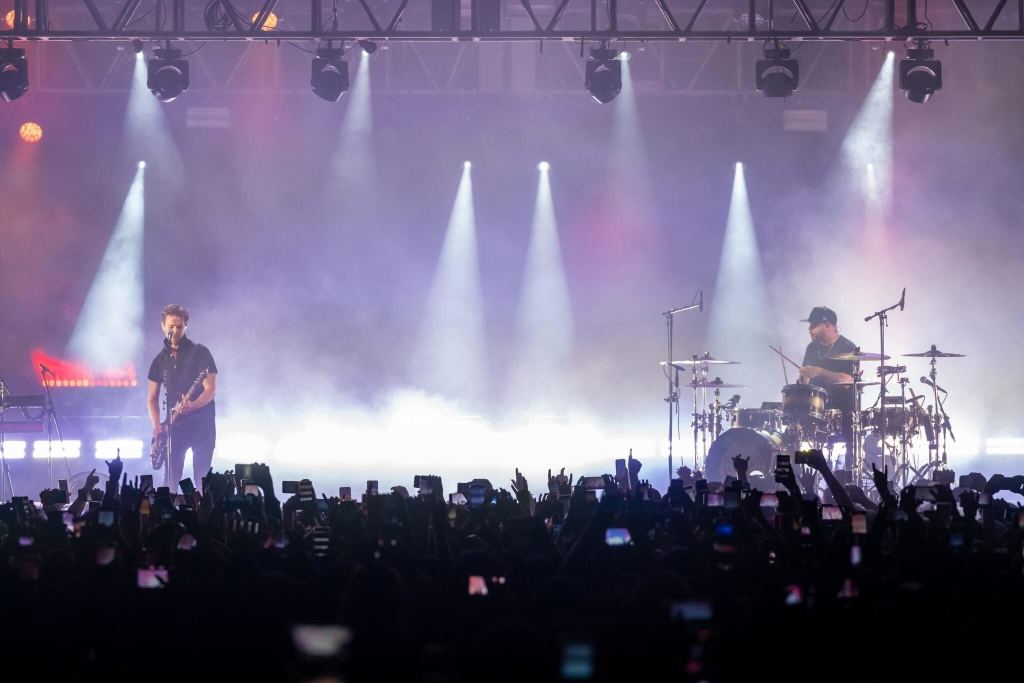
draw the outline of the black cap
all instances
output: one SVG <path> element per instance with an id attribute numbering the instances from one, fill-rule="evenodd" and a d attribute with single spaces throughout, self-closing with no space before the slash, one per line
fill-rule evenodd
<path id="1" fill-rule="evenodd" d="M 823 322 L 828 322 L 834 325 L 837 325 L 837 314 L 831 309 L 824 306 L 817 306 L 812 309 L 807 319 L 801 320 L 801 322 L 806 322 L 816 324 Z"/>

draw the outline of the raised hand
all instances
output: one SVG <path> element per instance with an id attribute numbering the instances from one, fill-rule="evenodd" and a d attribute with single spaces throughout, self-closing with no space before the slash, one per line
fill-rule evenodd
<path id="1" fill-rule="evenodd" d="M 889 484 L 888 480 L 887 465 L 884 466 L 883 470 L 878 470 L 874 461 L 872 464 L 872 476 L 875 487 L 879 495 L 884 499 L 890 498 Z"/>
<path id="2" fill-rule="evenodd" d="M 817 449 L 813 449 L 806 452 L 805 461 L 806 466 L 810 467 L 819 472 L 822 472 L 829 467 L 823 452 Z"/>
<path id="3" fill-rule="evenodd" d="M 108 468 L 109 481 L 116 483 L 120 479 L 123 470 L 124 464 L 120 457 L 120 452 L 118 451 L 116 458 L 112 461 L 105 461 Z"/>
<path id="4" fill-rule="evenodd" d="M 738 454 L 732 458 L 732 463 L 739 479 L 745 481 L 748 469 L 749 457 L 745 458 L 740 454 Z"/>
<path id="5" fill-rule="evenodd" d="M 87 476 L 85 482 L 84 488 L 88 491 L 92 491 L 99 482 L 101 478 L 95 474 L 95 468 L 93 468 Z"/>
<path id="6" fill-rule="evenodd" d="M 515 473 L 515 479 L 511 481 L 511 487 L 517 499 L 522 500 L 525 496 L 527 499 L 530 495 L 527 481 L 517 467 Z"/>

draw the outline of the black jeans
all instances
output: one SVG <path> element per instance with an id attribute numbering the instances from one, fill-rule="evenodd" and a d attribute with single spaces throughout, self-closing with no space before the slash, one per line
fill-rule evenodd
<path id="1" fill-rule="evenodd" d="M 213 415 L 194 415 L 196 416 L 185 416 L 172 427 L 170 448 L 165 485 L 176 493 L 183 475 L 186 452 L 191 448 L 193 459 L 193 483 L 197 489 L 201 491 L 202 480 L 207 474 L 211 466 L 216 440 L 215 420 Z M 201 419 L 190 419 L 192 417 Z"/>

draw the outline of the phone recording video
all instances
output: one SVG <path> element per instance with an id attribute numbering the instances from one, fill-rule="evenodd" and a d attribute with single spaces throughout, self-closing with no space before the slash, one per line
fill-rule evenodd
<path id="1" fill-rule="evenodd" d="M 618 547 L 632 545 L 632 539 L 628 528 L 607 528 L 605 534 L 605 542 L 608 547 Z"/>
<path id="2" fill-rule="evenodd" d="M 822 505 L 820 510 L 821 520 L 824 521 L 842 521 L 843 519 L 842 509 L 834 505 Z"/>
<path id="3" fill-rule="evenodd" d="M 561 676 L 562 680 L 592 680 L 594 673 L 594 647 L 590 642 L 575 641 L 565 643 L 562 649 Z"/>
<path id="4" fill-rule="evenodd" d="M 854 534 L 864 535 L 868 533 L 867 520 L 867 516 L 865 512 L 857 511 L 852 513 L 851 522 L 852 520 L 852 530 Z"/>
<path id="5" fill-rule="evenodd" d="M 483 576 L 475 575 L 471 575 L 468 579 L 468 584 L 467 591 L 469 596 L 487 596 L 489 592 L 485 578 Z"/>
<path id="6" fill-rule="evenodd" d="M 305 657 L 313 659 L 329 658 L 338 656 L 342 650 L 352 639 L 352 633 L 348 628 L 337 625 L 301 624 L 293 626 L 291 632 L 293 645 L 298 653 Z"/>
<path id="7" fill-rule="evenodd" d="M 722 493 L 713 492 L 709 492 L 707 495 L 707 507 L 722 507 L 724 504 L 724 497 Z"/>
<path id="8" fill-rule="evenodd" d="M 713 609 L 712 604 L 709 600 L 694 599 L 673 603 L 670 610 L 670 619 L 675 621 L 696 622 L 706 622 L 711 620 L 713 616 Z"/>
<path id="9" fill-rule="evenodd" d="M 110 510 L 100 510 L 98 517 L 98 521 L 100 525 L 107 527 L 113 527 L 114 523 L 114 512 Z"/>
<path id="10" fill-rule="evenodd" d="M 137 571 L 137 587 L 144 589 L 157 589 L 162 588 L 168 583 L 169 579 L 168 570 L 165 568 L 139 568 Z"/>

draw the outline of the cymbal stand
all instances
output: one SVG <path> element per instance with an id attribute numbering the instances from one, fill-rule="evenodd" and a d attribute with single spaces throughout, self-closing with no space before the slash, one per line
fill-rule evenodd
<path id="1" fill-rule="evenodd" d="M 936 458 L 934 462 L 936 469 L 947 469 L 947 433 L 952 437 L 952 431 L 948 415 L 944 408 L 944 399 L 939 399 L 937 379 L 937 358 L 933 357 L 930 360 L 930 366 L 929 376 L 931 383 L 935 408 L 934 419 L 935 417 L 936 451 Z M 941 428 L 941 460 L 938 456 L 938 436 Z"/>
<path id="2" fill-rule="evenodd" d="M 907 486 L 909 482 L 909 471 L 908 448 L 909 437 L 907 428 L 908 416 L 908 412 L 906 400 L 906 389 L 910 379 L 902 375 L 898 378 L 901 394 L 901 427 L 900 431 L 901 465 L 903 480 L 903 487 Z M 883 405 L 883 413 L 885 408 Z"/>
<path id="3" fill-rule="evenodd" d="M 898 308 L 902 311 L 904 309 L 906 288 L 904 288 L 900 299 L 896 304 L 876 312 L 865 318 L 865 322 L 869 322 L 873 319 L 877 317 L 879 322 L 880 342 L 880 347 L 879 351 L 881 358 L 881 362 L 884 366 L 885 358 L 885 329 L 888 324 L 888 312 Z M 883 445 L 883 456 L 884 454 L 884 449 L 886 430 L 885 400 L 886 390 L 886 379 L 883 375 L 881 379 L 880 390 L 880 400 L 881 410 L 879 420 L 879 437 L 880 441 Z"/>
<path id="4" fill-rule="evenodd" d="M 711 429 L 713 430 L 714 439 L 716 439 L 721 435 L 722 429 L 721 413 L 723 409 L 723 405 L 720 400 L 720 389 L 716 388 L 714 392 L 714 399 L 709 406 L 712 419 Z"/>
<path id="5" fill-rule="evenodd" d="M 697 290 L 701 300 L 697 303 L 663 312 L 666 321 L 667 329 L 668 364 L 666 374 L 668 381 L 668 395 L 665 399 L 669 408 L 668 461 L 669 476 L 670 480 L 675 478 L 673 462 L 674 426 L 676 433 L 681 433 L 677 425 L 672 424 L 674 420 L 678 423 L 679 415 L 679 369 L 671 364 L 674 358 L 673 351 L 673 340 L 674 314 L 698 309 L 703 311 L 703 297 L 702 290 Z"/>
<path id="6" fill-rule="evenodd" d="M 855 408 L 853 412 L 851 423 L 853 453 L 847 455 L 847 462 L 850 462 L 852 456 L 853 469 L 852 473 L 853 483 L 860 484 L 864 474 L 863 429 L 861 422 L 862 400 L 863 391 L 862 372 L 859 361 L 854 362 L 854 382 Z"/>

